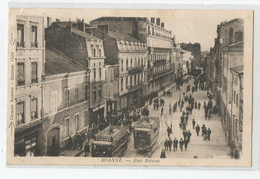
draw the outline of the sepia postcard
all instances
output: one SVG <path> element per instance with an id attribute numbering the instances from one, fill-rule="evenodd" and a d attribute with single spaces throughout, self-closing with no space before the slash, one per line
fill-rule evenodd
<path id="1" fill-rule="evenodd" d="M 252 116 L 253 16 L 253 11 L 245 10 L 212 10 L 122 9 L 9 9 L 8 54 L 7 153 L 7 165 L 76 165 L 157 166 L 250 167 L 252 158 Z"/>

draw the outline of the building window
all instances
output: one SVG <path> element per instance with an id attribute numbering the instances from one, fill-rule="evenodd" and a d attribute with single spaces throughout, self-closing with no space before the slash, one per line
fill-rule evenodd
<path id="1" fill-rule="evenodd" d="M 233 28 L 229 28 L 229 44 L 232 44 L 233 42 Z"/>
<path id="2" fill-rule="evenodd" d="M 234 99 L 233 97 L 234 101 L 234 105 L 236 101 L 236 92 L 234 90 Z"/>
<path id="3" fill-rule="evenodd" d="M 121 71 L 123 71 L 123 58 L 121 61 Z"/>
<path id="4" fill-rule="evenodd" d="M 110 80 L 113 80 L 113 69 L 111 67 L 110 72 Z"/>
<path id="5" fill-rule="evenodd" d="M 80 129 L 79 126 L 79 114 L 76 114 L 75 117 L 75 132 L 76 132 Z"/>
<path id="6" fill-rule="evenodd" d="M 238 93 L 236 96 L 236 107 L 238 107 Z"/>
<path id="7" fill-rule="evenodd" d="M 25 47 L 24 38 L 24 25 L 22 24 L 17 24 L 17 47 Z"/>
<path id="8" fill-rule="evenodd" d="M 32 98 L 31 96 L 31 120 L 37 119 L 38 118 L 37 107 L 38 109 L 37 97 L 33 96 Z"/>
<path id="9" fill-rule="evenodd" d="M 75 103 L 78 103 L 79 101 L 79 92 L 78 87 L 75 87 L 74 92 Z"/>
<path id="10" fill-rule="evenodd" d="M 136 75 L 134 75 L 134 85 L 136 85 Z"/>
<path id="11" fill-rule="evenodd" d="M 138 59 L 138 67 L 140 67 L 140 59 Z"/>
<path id="12" fill-rule="evenodd" d="M 128 87 L 128 77 L 126 77 L 126 90 Z"/>
<path id="13" fill-rule="evenodd" d="M 235 32 L 235 42 L 239 42 L 243 41 L 243 32 L 241 31 L 237 31 L 239 32 Z"/>
<path id="14" fill-rule="evenodd" d="M 24 63 L 18 63 L 17 66 L 18 66 L 17 71 L 18 71 L 17 78 L 17 85 L 20 86 L 25 85 L 25 72 Z"/>
<path id="15" fill-rule="evenodd" d="M 93 69 L 93 75 L 95 81 L 96 78 L 96 68 Z"/>
<path id="16" fill-rule="evenodd" d="M 135 58 L 135 68 L 137 65 L 137 60 Z"/>
<path id="17" fill-rule="evenodd" d="M 68 137 L 69 135 L 69 118 L 66 118 L 65 121 L 65 136 Z"/>
<path id="18" fill-rule="evenodd" d="M 96 57 L 96 49 L 94 47 L 93 52 L 93 57 Z"/>
<path id="19" fill-rule="evenodd" d="M 128 59 L 126 59 L 126 70 L 128 70 Z"/>
<path id="20" fill-rule="evenodd" d="M 152 35 L 154 35 L 154 26 L 152 29 Z"/>
<path id="21" fill-rule="evenodd" d="M 96 91 L 93 91 L 93 102 L 97 101 L 96 100 Z"/>
<path id="22" fill-rule="evenodd" d="M 101 49 L 99 49 L 99 57 L 103 56 L 101 54 Z"/>
<path id="23" fill-rule="evenodd" d="M 143 67 L 143 57 L 141 60 L 141 67 Z"/>
<path id="24" fill-rule="evenodd" d="M 102 88 L 103 87 L 99 86 L 98 95 L 100 101 L 102 97 Z"/>
<path id="25" fill-rule="evenodd" d="M 33 47 L 37 48 L 38 47 L 37 36 L 37 26 L 32 26 L 31 31 L 31 36 L 32 34 L 31 41 L 31 47 Z"/>
<path id="26" fill-rule="evenodd" d="M 22 101 L 17 102 L 17 112 L 16 125 L 20 125 L 25 123 L 25 101 L 24 101 L 20 100 Z"/>
<path id="27" fill-rule="evenodd" d="M 123 78 L 121 78 L 121 91 L 123 91 Z"/>
<path id="28" fill-rule="evenodd" d="M 130 66 L 132 69 L 133 65 L 132 67 L 133 63 L 132 65 L 132 59 L 131 57 Z"/>
<path id="29" fill-rule="evenodd" d="M 114 79 L 118 79 L 119 75 L 119 70 L 120 69 L 116 68 L 114 70 Z"/>
<path id="30" fill-rule="evenodd" d="M 65 89 L 65 107 L 69 107 L 70 103 L 69 94 L 69 90 L 67 89 Z"/>
<path id="31" fill-rule="evenodd" d="M 132 74 L 130 77 L 130 87 L 132 87 Z"/>
<path id="32" fill-rule="evenodd" d="M 99 77 L 100 79 L 102 74 L 101 73 L 101 68 L 99 68 Z"/>
<path id="33" fill-rule="evenodd" d="M 32 62 L 31 65 L 31 83 L 33 84 L 34 83 L 38 83 L 38 71 L 37 66 L 38 68 L 37 62 Z"/>
<path id="34" fill-rule="evenodd" d="M 50 112 L 51 114 L 55 114 L 57 111 L 57 91 L 52 91 L 50 94 Z"/>
<path id="35" fill-rule="evenodd" d="M 150 26 L 148 26 L 148 35 L 152 34 L 151 33 Z"/>

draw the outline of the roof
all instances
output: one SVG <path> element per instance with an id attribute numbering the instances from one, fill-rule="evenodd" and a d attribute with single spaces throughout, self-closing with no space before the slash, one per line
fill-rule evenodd
<path id="1" fill-rule="evenodd" d="M 102 40 L 96 37 L 86 33 L 80 30 L 73 28 L 72 27 L 71 32 L 84 38 L 88 39 L 92 40 L 90 39 L 97 40 Z"/>
<path id="2" fill-rule="evenodd" d="M 146 17 L 103 17 L 105 16 L 98 18 L 91 21 L 89 22 L 98 21 L 131 21 L 133 20 L 146 21 Z"/>
<path id="3" fill-rule="evenodd" d="M 143 116 L 141 120 L 139 120 L 135 126 L 137 128 L 152 128 L 152 126 L 160 119 L 157 117 L 149 117 L 151 116 L 147 117 Z"/>
<path id="4" fill-rule="evenodd" d="M 142 41 L 138 39 L 137 39 L 134 37 L 130 35 L 126 34 L 119 33 L 119 32 L 110 31 L 109 30 L 108 35 L 118 40 L 126 41 L 131 42 L 135 42 L 142 43 Z"/>
<path id="5" fill-rule="evenodd" d="M 238 66 L 230 68 L 230 70 L 231 70 L 237 73 L 243 73 L 243 65 L 239 65 L 241 66 Z"/>
<path id="6" fill-rule="evenodd" d="M 68 57 L 52 47 L 46 47 L 46 57 L 45 72 L 47 76 L 49 75 L 53 75 L 58 74 L 76 72 L 83 71 L 87 70 L 82 66 L 80 65 L 76 62 L 69 58 Z"/>
<path id="7" fill-rule="evenodd" d="M 117 60 L 107 59 L 105 59 L 104 63 L 105 61 L 105 65 L 118 65 L 119 64 Z"/>
<path id="8" fill-rule="evenodd" d="M 66 27 L 72 25 L 73 24 L 77 24 L 77 22 L 75 21 L 57 21 L 59 22 L 55 21 L 57 22 L 52 22 L 62 26 Z M 84 23 L 85 25 L 85 27 L 90 27 L 90 25 L 86 23 Z"/>

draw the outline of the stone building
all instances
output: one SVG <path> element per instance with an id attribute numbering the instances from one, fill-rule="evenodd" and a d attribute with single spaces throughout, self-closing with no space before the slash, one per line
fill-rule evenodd
<path id="1" fill-rule="evenodd" d="M 43 24 L 44 20 L 43 17 L 29 16 L 17 16 L 16 23 L 17 32 L 16 37 L 16 68 L 15 66 L 16 72 L 15 96 L 16 104 L 16 111 L 15 134 L 14 155 L 24 156 L 30 153 L 35 156 L 39 156 L 42 155 L 42 148 L 43 144 L 41 140 L 42 134 L 42 99 L 43 95 L 42 90 L 42 86 L 44 75 L 44 57 L 45 53 L 44 28 Z"/>
<path id="2" fill-rule="evenodd" d="M 43 87 L 43 114 L 44 118 L 43 127 L 43 139 L 44 143 L 43 154 L 50 156 L 57 155 L 64 150 L 68 148 L 68 142 L 69 136 L 74 137 L 77 132 L 87 131 L 91 122 L 89 116 L 89 102 L 90 98 L 89 93 L 89 70 L 87 70 L 85 66 L 81 65 L 77 62 L 69 58 L 63 53 L 52 47 L 48 47 L 46 50 L 46 60 L 45 71 L 46 75 Z"/>
<path id="3" fill-rule="evenodd" d="M 77 19 L 77 22 L 67 21 L 62 22 L 58 20 L 50 25 L 46 30 L 46 42 L 47 46 L 53 47 L 60 51 L 70 58 L 82 65 L 86 68 L 91 70 L 90 75 L 90 84 L 89 88 L 90 92 L 90 120 L 91 125 L 96 126 L 101 129 L 108 125 L 105 119 L 105 106 L 106 100 L 104 84 L 105 82 L 105 74 L 104 61 L 105 57 L 103 45 L 103 40 L 85 32 L 85 25 L 84 20 Z"/>
<path id="4" fill-rule="evenodd" d="M 90 25 L 98 29 L 105 25 L 108 25 L 107 31 L 112 31 L 117 32 L 131 36 L 139 40 L 143 43 L 147 44 L 148 55 L 147 58 L 147 80 L 148 84 L 147 89 L 147 95 L 154 91 L 158 91 L 171 83 L 173 78 L 174 70 L 174 66 L 171 62 L 172 42 L 172 32 L 164 28 L 165 24 L 160 22 L 160 18 L 156 18 L 156 23 L 154 18 L 152 17 L 150 22 L 147 18 L 137 17 L 101 17 L 91 21 Z"/>

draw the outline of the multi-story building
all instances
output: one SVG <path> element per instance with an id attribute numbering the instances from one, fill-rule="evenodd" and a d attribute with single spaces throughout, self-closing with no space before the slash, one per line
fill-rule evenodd
<path id="1" fill-rule="evenodd" d="M 106 89 L 104 87 L 105 79 L 104 60 L 105 58 L 103 46 L 103 40 L 85 32 L 85 25 L 84 20 L 79 20 L 79 19 L 75 22 L 66 21 L 61 23 L 58 19 L 50 25 L 46 30 L 46 42 L 47 46 L 51 46 L 55 48 L 82 65 L 91 70 L 90 75 L 90 123 L 93 124 L 101 129 L 107 125 L 107 121 L 104 120 L 106 98 L 104 90 Z"/>
<path id="2" fill-rule="evenodd" d="M 14 154 L 16 155 L 23 156 L 27 155 L 29 152 L 35 156 L 42 155 L 42 146 L 43 144 L 41 140 L 42 132 L 42 85 L 42 76 L 44 76 L 44 53 L 45 55 L 44 46 L 45 46 L 44 35 L 43 17 L 29 16 L 17 16 L 16 23 L 17 23 L 16 50 L 16 86 L 15 90 L 16 110 L 16 114 Z"/>
<path id="3" fill-rule="evenodd" d="M 101 17 L 91 21 L 90 25 L 98 28 L 104 25 L 108 25 L 108 31 L 116 31 L 122 34 L 129 35 L 138 39 L 143 43 L 147 44 L 148 50 L 148 55 L 147 62 L 148 66 L 147 73 L 147 78 L 148 84 L 147 95 L 154 91 L 157 91 L 164 87 L 172 82 L 173 75 L 174 71 L 171 61 L 172 43 L 172 37 L 171 31 L 164 28 L 164 22 L 160 23 L 160 18 L 156 18 L 156 24 L 155 22 L 155 18 L 151 18 L 151 22 L 147 18 L 135 17 Z"/>
<path id="4" fill-rule="evenodd" d="M 187 74 L 191 72 L 191 63 L 194 59 L 193 55 L 191 55 L 191 52 L 183 50 L 182 51 L 181 50 L 182 54 L 183 68 L 182 66 L 183 75 Z"/>
<path id="5" fill-rule="evenodd" d="M 105 84 L 107 100 L 106 103 L 106 115 L 109 123 L 114 124 L 118 106 L 119 102 L 119 64 L 114 62 L 115 61 L 110 61 L 106 60 L 105 70 L 105 80 L 107 83 Z"/>
<path id="6" fill-rule="evenodd" d="M 234 150 L 242 151 L 242 141 L 243 121 L 243 59 L 244 61 L 243 52 L 243 44 L 244 46 L 243 38 L 244 24 L 243 19 L 235 19 L 228 22 L 224 22 L 220 23 L 217 27 L 217 37 L 215 40 L 215 45 L 207 59 L 208 63 L 207 66 L 208 70 L 207 73 L 210 83 L 209 83 L 218 105 L 220 105 L 220 110 L 222 122 L 226 137 L 228 141 L 229 146 Z"/>
<path id="7" fill-rule="evenodd" d="M 231 112 L 232 120 L 232 126 L 233 126 L 232 130 L 232 134 L 235 147 L 235 149 L 241 152 L 243 152 L 242 140 L 243 138 L 243 65 L 239 65 L 241 66 L 232 67 L 230 70 L 232 77 L 232 90 L 231 88 L 232 94 Z"/>
<path id="8" fill-rule="evenodd" d="M 135 104 L 140 101 L 146 96 L 146 90 L 147 82 L 146 78 L 147 62 L 147 48 L 146 44 L 139 40 L 129 35 L 125 34 L 115 31 L 109 31 L 109 25 L 99 25 L 98 28 L 100 29 L 90 28 L 86 28 L 90 33 L 99 38 L 104 38 L 104 50 L 107 58 L 106 61 L 112 61 L 115 63 L 119 64 L 119 76 L 118 80 L 119 88 L 119 109 L 123 108 L 128 107 Z"/>
<path id="9" fill-rule="evenodd" d="M 44 143 L 43 154 L 48 156 L 57 155 L 65 149 L 68 149 L 68 140 L 70 135 L 72 139 L 77 132 L 86 131 L 90 125 L 89 110 L 89 70 L 87 70 L 85 66 L 81 65 L 77 62 L 69 58 L 63 53 L 52 47 L 48 47 L 46 50 L 46 56 L 45 71 L 46 75 L 43 88 L 43 114 L 44 118 L 43 129 L 43 136 L 42 140 Z"/>

